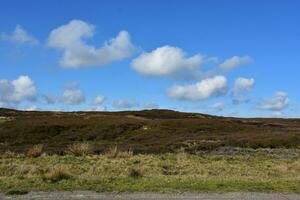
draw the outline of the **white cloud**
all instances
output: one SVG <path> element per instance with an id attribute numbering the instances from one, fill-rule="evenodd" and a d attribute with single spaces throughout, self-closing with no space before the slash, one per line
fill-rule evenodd
<path id="1" fill-rule="evenodd" d="M 255 80 L 252 78 L 246 79 L 248 78 L 239 77 L 241 78 L 236 79 L 234 87 L 234 93 L 238 94 L 243 92 L 247 92 L 251 90 L 254 86 L 255 84 Z"/>
<path id="2" fill-rule="evenodd" d="M 8 41 L 13 43 L 22 44 L 27 44 L 36 45 L 40 42 L 37 39 L 30 35 L 19 25 L 17 25 L 15 29 L 12 33 L 2 33 L 0 37 L 2 41 Z"/>
<path id="3" fill-rule="evenodd" d="M 32 106 L 27 108 L 26 107 L 25 111 L 35 111 L 39 110 L 37 106 L 35 105 Z"/>
<path id="4" fill-rule="evenodd" d="M 84 93 L 80 90 L 65 90 L 62 97 L 62 101 L 64 104 L 71 105 L 77 105 L 84 102 L 85 101 L 85 97 Z"/>
<path id="5" fill-rule="evenodd" d="M 19 76 L 18 79 L 10 81 L 4 79 L 0 80 L 0 102 L 2 102 L 2 104 L 17 104 L 22 102 L 23 101 L 35 101 L 37 96 L 37 92 L 36 87 L 33 81 L 27 76 Z"/>
<path id="6" fill-rule="evenodd" d="M 222 69 L 226 70 L 230 70 L 242 65 L 248 64 L 252 62 L 254 60 L 249 56 L 243 56 L 241 57 L 237 56 L 233 56 L 233 57 L 226 60 L 221 64 L 218 66 Z"/>
<path id="7" fill-rule="evenodd" d="M 164 46 L 154 50 L 151 52 L 147 52 L 143 53 L 132 61 L 131 65 L 134 70 L 143 75 L 154 76 L 161 76 L 172 75 L 179 72 L 185 73 L 190 72 L 195 72 L 199 68 L 200 64 L 204 62 L 204 56 L 198 54 L 191 57 L 186 57 L 186 53 L 181 49 L 177 47 L 168 46 Z"/>
<path id="8" fill-rule="evenodd" d="M 237 79 L 236 80 L 234 86 L 233 92 L 232 93 L 233 101 L 236 105 L 237 104 L 241 103 L 246 102 L 249 100 L 246 96 L 246 93 L 252 90 L 255 85 L 255 80 L 252 78 L 245 78 L 241 77 Z"/>
<path id="9" fill-rule="evenodd" d="M 121 31 L 116 37 L 106 41 L 102 47 L 98 48 L 95 47 L 86 43 L 86 39 L 90 38 L 94 35 L 95 31 L 95 27 L 92 25 L 80 20 L 72 20 L 67 24 L 59 27 L 51 31 L 50 35 L 48 39 L 48 46 L 54 48 L 59 49 L 63 51 L 63 56 L 60 61 L 60 65 L 64 67 L 71 68 L 77 68 L 91 66 L 102 66 L 110 63 L 114 61 L 118 61 L 131 56 L 136 50 L 135 46 L 131 43 L 130 34 L 126 31 Z"/>
<path id="10" fill-rule="evenodd" d="M 121 99 L 117 100 L 113 102 L 113 107 L 119 109 L 130 109 L 136 107 L 140 106 L 139 105 L 139 103 L 134 101 L 129 101 Z"/>
<path id="11" fill-rule="evenodd" d="M 272 117 L 279 118 L 280 118 L 284 117 L 284 113 L 280 111 L 275 111 L 272 113 Z"/>
<path id="12" fill-rule="evenodd" d="M 153 102 L 144 102 L 142 105 L 143 108 L 148 109 L 155 109 L 159 107 L 159 105 L 157 103 Z"/>
<path id="13" fill-rule="evenodd" d="M 277 92 L 274 96 L 264 102 L 260 105 L 259 104 L 259 108 L 267 110 L 278 111 L 280 111 L 284 109 L 289 106 L 290 100 L 287 93 L 283 92 Z"/>
<path id="14" fill-rule="evenodd" d="M 223 76 L 216 76 L 214 77 L 205 79 L 195 84 L 184 86 L 175 86 L 169 89 L 168 92 L 169 97 L 176 99 L 185 100 L 190 100 L 194 101 L 207 99 L 213 96 L 218 96 L 226 94 L 227 90 L 227 81 L 225 77 Z"/>
<path id="15" fill-rule="evenodd" d="M 103 104 L 106 99 L 104 96 L 97 95 L 99 96 L 96 96 L 93 102 L 95 105 L 99 105 Z"/>
<path id="16" fill-rule="evenodd" d="M 62 102 L 65 104 L 70 105 L 77 105 L 83 103 L 85 100 L 85 94 L 79 89 L 79 85 L 81 85 L 76 81 L 72 81 L 67 83 L 63 85 L 64 89 L 64 93 L 62 94 L 61 101 Z"/>
<path id="17" fill-rule="evenodd" d="M 89 108 L 85 111 L 107 111 L 107 107 L 105 106 L 97 106 Z"/>
<path id="18" fill-rule="evenodd" d="M 212 105 L 211 104 L 211 108 L 215 111 L 218 112 L 222 111 L 225 107 L 226 106 L 222 103 L 216 103 Z"/>

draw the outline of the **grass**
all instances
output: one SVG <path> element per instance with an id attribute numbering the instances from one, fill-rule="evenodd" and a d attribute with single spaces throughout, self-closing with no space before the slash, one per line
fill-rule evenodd
<path id="1" fill-rule="evenodd" d="M 33 190 L 70 190 L 81 189 L 101 191 L 156 191 L 160 192 L 175 191 L 255 191 L 300 192 L 300 119 L 248 119 L 219 117 L 193 113 L 184 113 L 168 110 L 156 110 L 113 112 L 24 112 L 0 108 L 0 192 L 15 194 Z M 40 143 L 46 146 L 36 145 Z"/>
<path id="2" fill-rule="evenodd" d="M 129 157 L 117 157 L 113 158 L 106 155 L 98 155 L 76 156 L 71 155 L 59 156 L 25 157 L 26 156 L 4 157 L 0 159 L 0 192 L 19 191 L 42 190 L 66 190 L 81 189 L 101 191 L 156 191 L 160 192 L 177 191 L 260 191 L 269 192 L 267 191 L 285 192 L 300 192 L 300 158 L 280 158 L 261 156 L 233 156 L 229 157 L 219 156 L 206 156 L 192 155 L 181 152 L 182 153 L 171 153 L 156 155 L 133 155 Z"/>
<path id="3" fill-rule="evenodd" d="M 143 177 L 143 168 L 139 165 L 135 166 L 133 166 L 133 167 L 129 169 L 129 176 L 133 178 L 139 178 Z"/>
<path id="4" fill-rule="evenodd" d="M 117 158 L 117 157 L 121 158 L 125 158 L 132 157 L 133 155 L 133 151 L 131 150 L 121 151 L 118 146 L 113 146 L 107 149 L 109 150 L 105 152 L 105 155 L 110 158 Z"/>
<path id="5" fill-rule="evenodd" d="M 59 165 L 60 166 L 56 166 L 50 169 L 47 173 L 42 175 L 42 179 L 45 181 L 49 181 L 53 183 L 58 182 L 64 180 L 70 179 L 71 177 L 71 175 L 69 174 L 67 169 L 63 166 Z"/>
<path id="6" fill-rule="evenodd" d="M 83 156 L 87 155 L 90 151 L 90 148 L 91 150 L 90 144 L 86 143 L 74 143 L 76 144 L 72 144 L 67 147 L 66 154 L 70 154 L 76 156 Z"/>
<path id="7" fill-rule="evenodd" d="M 38 157 L 42 155 L 44 146 L 43 144 L 37 144 L 39 145 L 35 145 L 28 150 L 27 155 L 27 156 L 32 157 Z"/>
<path id="8" fill-rule="evenodd" d="M 0 116 L 0 124 L 6 122 L 6 121 L 10 121 L 10 118 L 2 116 Z"/>

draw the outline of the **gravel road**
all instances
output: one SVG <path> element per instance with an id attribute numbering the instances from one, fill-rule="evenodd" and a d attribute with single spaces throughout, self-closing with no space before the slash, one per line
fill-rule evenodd
<path id="1" fill-rule="evenodd" d="M 54 192 L 31 192 L 25 195 L 11 196 L 7 196 L 3 194 L 0 194 L 0 199 L 3 200 L 93 200 L 97 199 L 106 200 L 163 200 L 178 200 L 182 199 L 187 200 L 243 200 L 300 200 L 300 194 L 296 194 L 270 193 L 254 193 L 250 192 L 244 193 L 237 192 L 233 193 L 177 193 L 179 194 L 169 193 L 164 194 L 156 193 L 100 193 L 89 191 L 56 191 Z"/>

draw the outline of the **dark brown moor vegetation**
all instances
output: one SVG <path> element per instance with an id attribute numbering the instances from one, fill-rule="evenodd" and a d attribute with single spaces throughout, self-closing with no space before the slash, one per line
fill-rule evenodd
<path id="1" fill-rule="evenodd" d="M 156 110 L 112 112 L 28 112 L 5 109 L 0 109 L 0 152 L 4 152 L 9 150 L 15 152 L 26 152 L 34 145 L 43 144 L 43 152 L 59 154 L 65 152 L 67 146 L 77 143 L 90 143 L 92 152 L 97 153 L 103 152 L 110 147 L 117 145 L 121 149 L 126 150 L 130 149 L 137 153 L 155 153 L 174 152 L 181 148 L 191 152 L 200 151 L 209 151 L 224 147 L 275 148 L 288 148 L 300 146 L 300 119 L 247 119 L 219 117 L 193 113 L 184 113 L 167 110 Z"/>

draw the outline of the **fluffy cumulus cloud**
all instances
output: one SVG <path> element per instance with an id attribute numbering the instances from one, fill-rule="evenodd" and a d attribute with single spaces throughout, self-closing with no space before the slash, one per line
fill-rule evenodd
<path id="1" fill-rule="evenodd" d="M 84 102 L 85 101 L 85 97 L 84 93 L 80 90 L 65 90 L 62 96 L 62 101 L 64 104 L 71 105 L 77 105 Z"/>
<path id="2" fill-rule="evenodd" d="M 281 111 L 275 111 L 272 113 L 272 117 L 279 118 L 280 118 L 284 117 L 284 113 Z"/>
<path id="3" fill-rule="evenodd" d="M 172 75 L 179 72 L 183 73 L 192 72 L 196 71 L 201 63 L 204 62 L 204 57 L 199 54 L 195 55 L 191 57 L 187 57 L 185 52 L 181 49 L 177 47 L 168 46 L 164 46 L 156 49 L 151 52 L 147 52 L 143 53 L 132 61 L 131 65 L 134 70 L 143 75 L 154 76 L 161 76 Z"/>
<path id="4" fill-rule="evenodd" d="M 112 106 L 117 109 L 130 109 L 136 107 L 138 107 L 140 104 L 138 102 L 134 101 L 129 101 L 122 99 L 118 99 L 120 100 L 116 100 L 114 101 Z"/>
<path id="5" fill-rule="evenodd" d="M 249 100 L 247 97 L 247 93 L 251 91 L 255 85 L 255 80 L 252 78 L 246 78 L 240 77 L 235 80 L 235 82 L 232 94 L 233 100 L 234 103 L 237 104 L 249 101 Z"/>
<path id="6" fill-rule="evenodd" d="M 67 83 L 62 87 L 64 87 L 64 91 L 61 97 L 61 102 L 67 105 L 78 105 L 84 102 L 85 102 L 85 95 L 83 91 L 79 89 L 79 83 L 76 81 L 72 81 Z"/>
<path id="7" fill-rule="evenodd" d="M 267 110 L 270 110 L 276 112 L 278 115 L 279 111 L 281 111 L 289 106 L 290 100 L 287 93 L 283 92 L 277 92 L 275 95 L 264 102 L 260 105 L 259 104 L 259 108 Z"/>
<path id="8" fill-rule="evenodd" d="M 37 39 L 30 35 L 19 25 L 17 25 L 15 29 L 12 33 L 2 33 L 0 36 L 1 40 L 10 42 L 18 44 L 27 44 L 36 45 L 40 42 Z"/>
<path id="9" fill-rule="evenodd" d="M 216 76 L 214 77 L 205 79 L 195 84 L 184 86 L 175 86 L 169 89 L 168 92 L 169 97 L 176 99 L 183 100 L 189 100 L 194 101 L 207 99 L 213 96 L 218 96 L 225 95 L 227 91 L 227 79 L 223 76 Z"/>
<path id="10" fill-rule="evenodd" d="M 219 112 L 223 110 L 224 110 L 225 106 L 223 103 L 216 103 L 212 105 L 211 104 L 211 109 L 214 111 Z"/>
<path id="11" fill-rule="evenodd" d="M 103 96 L 99 95 L 97 96 L 96 96 L 93 102 L 93 104 L 97 105 L 101 105 L 105 102 L 106 98 Z"/>
<path id="12" fill-rule="evenodd" d="M 37 90 L 35 85 L 33 81 L 27 76 L 20 76 L 15 80 L 10 81 L 4 79 L 0 80 L 0 101 L 2 105 L 7 105 L 16 104 L 20 103 L 24 101 L 35 101 L 37 97 Z"/>
<path id="13" fill-rule="evenodd" d="M 107 99 L 103 96 L 99 95 L 97 95 L 93 100 L 90 107 L 85 110 L 88 111 L 106 111 L 107 109 L 108 108 L 104 105 L 103 105 L 106 100 Z"/>
<path id="14" fill-rule="evenodd" d="M 218 66 L 222 69 L 225 70 L 230 70 L 242 65 L 248 64 L 252 62 L 254 60 L 249 56 L 233 56 L 233 57 L 226 60 L 221 64 Z"/>
<path id="15" fill-rule="evenodd" d="M 60 65 L 64 67 L 71 68 L 77 68 L 91 66 L 102 66 L 110 63 L 116 61 L 129 57 L 135 52 L 136 48 L 131 42 L 130 36 L 127 31 L 121 31 L 116 37 L 106 41 L 102 47 L 98 48 L 95 47 L 86 43 L 87 39 L 92 37 L 95 33 L 95 27 L 92 25 L 80 20 L 72 20 L 67 24 L 59 27 L 51 31 L 50 35 L 48 39 L 48 46 L 54 48 L 59 49 L 63 51 L 63 56 L 60 61 Z"/>

